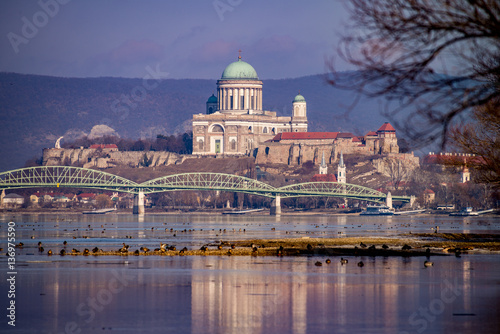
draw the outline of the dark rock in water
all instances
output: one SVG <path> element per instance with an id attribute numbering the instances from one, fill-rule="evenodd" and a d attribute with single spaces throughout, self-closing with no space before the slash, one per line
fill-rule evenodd
<path id="1" fill-rule="evenodd" d="M 406 244 L 404 246 L 403 244 L 402 250 L 408 250 L 412 249 L 412 247 Z"/>
<path id="2" fill-rule="evenodd" d="M 365 264 L 361 261 L 359 262 L 358 262 L 357 266 L 359 267 L 363 267 L 364 265 Z"/>

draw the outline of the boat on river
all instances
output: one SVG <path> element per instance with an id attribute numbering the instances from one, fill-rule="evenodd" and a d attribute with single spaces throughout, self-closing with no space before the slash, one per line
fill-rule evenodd
<path id="1" fill-rule="evenodd" d="M 365 215 L 370 216 L 381 215 L 385 216 L 394 215 L 394 212 L 387 206 L 367 206 L 366 211 L 361 212 L 360 215 Z"/>
<path id="2" fill-rule="evenodd" d="M 101 209 L 88 211 L 84 211 L 81 213 L 86 214 L 105 214 L 114 211 L 116 211 L 116 208 L 104 208 L 106 209 Z"/>
<path id="3" fill-rule="evenodd" d="M 473 208 L 471 207 L 466 207 L 461 210 L 462 211 L 454 212 L 450 213 L 450 216 L 478 216 L 482 214 L 489 213 L 494 211 L 493 209 L 489 209 L 480 211 L 473 211 Z"/>
<path id="4" fill-rule="evenodd" d="M 225 211 L 221 213 L 223 214 L 238 215 L 250 213 L 263 211 L 265 209 L 263 208 L 259 208 L 257 209 L 253 209 L 241 210 L 237 210 Z"/>

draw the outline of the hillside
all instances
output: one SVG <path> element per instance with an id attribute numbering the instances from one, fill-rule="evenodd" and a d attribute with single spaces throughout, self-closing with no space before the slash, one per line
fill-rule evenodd
<path id="1" fill-rule="evenodd" d="M 89 133 L 94 125 L 105 124 L 115 129 L 120 136 L 128 138 L 154 137 L 158 134 L 182 133 L 190 130 L 190 121 L 194 113 L 205 113 L 205 101 L 211 94 L 216 92 L 216 80 L 183 80 L 163 79 L 155 88 L 145 89 L 143 79 L 113 78 L 65 78 L 9 73 L 0 73 L 0 157 L 0 171 L 23 167 L 26 160 L 35 157 L 40 157 L 42 148 L 53 146 L 57 138 L 64 135 L 67 140 L 71 140 L 84 133 Z M 354 93 L 337 90 L 326 84 L 322 75 L 315 75 L 291 79 L 265 80 L 263 91 L 264 109 L 277 111 L 279 115 L 291 115 L 291 101 L 298 91 L 306 98 L 308 105 L 309 131 L 344 131 L 362 135 L 371 130 L 375 130 L 387 120 L 378 111 L 379 102 L 367 100 L 361 100 L 346 118 L 346 106 L 351 104 L 354 99 Z M 136 93 L 136 101 L 131 97 Z M 156 84 L 151 80 L 150 85 Z"/>

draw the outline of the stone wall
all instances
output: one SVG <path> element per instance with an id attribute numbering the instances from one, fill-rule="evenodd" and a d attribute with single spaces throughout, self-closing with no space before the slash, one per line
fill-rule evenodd
<path id="1" fill-rule="evenodd" d="M 305 140 L 300 142 L 294 141 L 266 142 L 259 146 L 256 158 L 256 164 L 277 164 L 300 165 L 307 161 L 311 161 L 315 164 L 320 164 L 322 156 L 324 153 L 326 163 L 331 164 L 337 161 L 342 151 L 345 154 L 353 154 L 366 155 L 373 154 L 369 147 L 364 145 L 354 144 L 349 140 L 337 140 L 332 143 L 327 143 L 323 140 Z"/>
<path id="2" fill-rule="evenodd" d="M 43 149 L 43 165 L 53 166 L 56 165 L 69 165 L 87 168 L 97 167 L 98 168 L 109 168 L 118 166 L 137 167 L 145 166 L 152 167 L 163 165 L 179 164 L 185 160 L 186 156 L 175 153 L 162 151 L 150 151 L 146 152 L 134 151 L 122 151 L 103 149 L 51 149 Z"/>

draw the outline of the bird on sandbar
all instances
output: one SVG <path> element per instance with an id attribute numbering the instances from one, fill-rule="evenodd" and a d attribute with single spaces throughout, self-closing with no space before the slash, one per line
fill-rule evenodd
<path id="1" fill-rule="evenodd" d="M 89 255 L 90 253 L 89 249 L 85 248 L 83 254 L 84 255 Z"/>
<path id="2" fill-rule="evenodd" d="M 403 244 L 402 250 L 408 250 L 412 249 L 412 247 L 406 244 L 404 246 Z"/>
<path id="3" fill-rule="evenodd" d="M 63 256 L 67 253 L 66 252 L 63 248 L 60 252 L 60 255 Z"/>
<path id="4" fill-rule="evenodd" d="M 93 253 L 97 253 L 99 250 L 99 248 L 98 247 L 94 247 L 92 250 Z"/>
<path id="5" fill-rule="evenodd" d="M 312 251 L 313 250 L 313 246 L 310 244 L 307 245 L 307 250 Z"/>
<path id="6" fill-rule="evenodd" d="M 370 250 L 374 250 L 377 248 L 375 247 L 377 246 L 373 245 L 367 248 Z"/>
<path id="7" fill-rule="evenodd" d="M 322 263 L 319 261 L 318 261 L 314 263 L 316 264 L 314 265 L 318 266 L 322 266 Z"/>
<path id="8" fill-rule="evenodd" d="M 348 260 L 343 258 L 341 258 L 340 261 L 341 264 L 343 265 L 348 263 Z"/>
<path id="9" fill-rule="evenodd" d="M 367 245 L 362 242 L 360 244 L 361 249 L 362 248 L 367 248 Z"/>
<path id="10" fill-rule="evenodd" d="M 124 243 L 123 242 L 123 247 L 119 249 L 119 252 L 122 253 L 127 253 L 129 248 L 129 245 L 127 245 Z"/>
<path id="11" fill-rule="evenodd" d="M 146 253 L 149 252 L 149 248 L 143 246 L 139 249 L 142 251 Z"/>
<path id="12" fill-rule="evenodd" d="M 166 250 L 168 245 L 164 243 L 161 243 L 160 241 L 160 248 L 163 252 L 164 251 Z"/>
<path id="13" fill-rule="evenodd" d="M 39 247 L 39 252 L 42 253 L 44 252 L 44 248 L 43 247 Z"/>
<path id="14" fill-rule="evenodd" d="M 359 267 L 363 267 L 364 265 L 365 264 L 361 261 L 357 263 L 358 268 Z"/>
<path id="15" fill-rule="evenodd" d="M 201 251 L 206 252 L 207 248 L 204 244 L 200 249 Z"/>
<path id="16" fill-rule="evenodd" d="M 389 249 L 389 245 L 388 247 L 385 243 L 384 245 L 383 243 L 382 248 L 385 250 Z"/>
<path id="17" fill-rule="evenodd" d="M 74 248 L 72 249 L 72 253 L 79 253 L 79 250 L 78 250 Z"/>
<path id="18" fill-rule="evenodd" d="M 49 250 L 47 253 L 48 256 L 51 256 L 52 254 L 52 250 Z"/>
<path id="19" fill-rule="evenodd" d="M 331 262 L 331 260 L 330 259 L 326 259 L 325 263 L 330 264 Z"/>
<path id="20" fill-rule="evenodd" d="M 66 246 L 67 245 L 67 241 L 63 241 L 63 245 Z"/>
<path id="21" fill-rule="evenodd" d="M 424 267 L 429 267 L 433 266 L 433 262 L 429 261 L 425 261 L 424 263 Z"/>
<path id="22" fill-rule="evenodd" d="M 222 245 L 218 245 L 218 249 L 221 250 L 222 250 Z"/>

